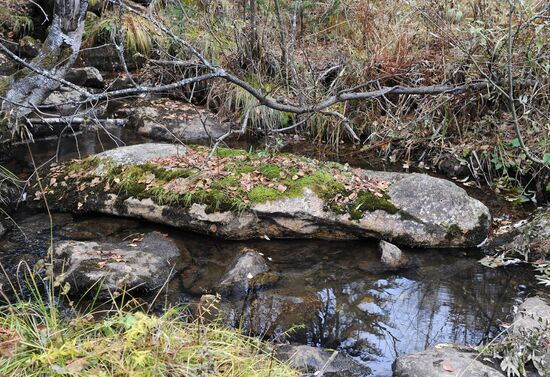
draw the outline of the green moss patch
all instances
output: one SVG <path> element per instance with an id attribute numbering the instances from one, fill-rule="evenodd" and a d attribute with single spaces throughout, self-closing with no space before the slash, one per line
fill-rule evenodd
<path id="1" fill-rule="evenodd" d="M 398 212 L 398 208 L 389 201 L 389 197 L 383 194 L 381 195 L 376 195 L 370 192 L 362 192 L 350 207 L 349 212 L 351 218 L 357 220 L 361 219 L 364 213 L 368 211 L 382 210 L 391 214 L 394 214 Z"/>
<path id="2" fill-rule="evenodd" d="M 94 157 L 57 166 L 51 170 L 49 178 L 50 184 L 45 192 L 55 192 L 57 200 L 62 200 L 63 192 L 57 184 L 63 180 L 65 191 L 73 190 L 88 195 L 92 192 L 97 195 L 113 193 L 122 198 L 135 197 L 140 199 L 149 198 L 158 204 L 187 207 L 193 204 L 205 204 L 207 212 L 231 210 L 243 211 L 255 204 L 302 196 L 307 187 L 326 202 L 326 209 L 341 214 L 349 214 L 351 219 L 360 220 L 365 212 L 379 210 L 393 214 L 399 211 L 385 192 L 386 182 L 369 179 L 359 170 L 354 170 L 335 163 L 327 163 L 287 154 L 268 156 L 264 153 L 230 149 L 218 149 L 212 158 L 208 158 L 209 151 L 206 147 L 190 147 L 184 156 L 177 156 L 149 162 L 145 164 L 116 166 L 107 160 L 101 161 Z M 101 177 L 95 177 L 101 163 L 103 172 Z"/>

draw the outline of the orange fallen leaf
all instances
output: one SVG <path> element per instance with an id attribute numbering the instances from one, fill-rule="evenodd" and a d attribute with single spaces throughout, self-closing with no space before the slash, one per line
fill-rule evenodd
<path id="1" fill-rule="evenodd" d="M 443 362 L 441 365 L 444 370 L 448 372 L 453 372 L 454 370 L 451 365 L 447 362 Z"/>

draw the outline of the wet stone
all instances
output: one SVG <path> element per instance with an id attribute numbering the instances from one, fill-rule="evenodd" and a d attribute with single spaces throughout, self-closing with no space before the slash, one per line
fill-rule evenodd
<path id="1" fill-rule="evenodd" d="M 172 273 L 182 267 L 178 262 L 180 251 L 174 241 L 157 232 L 148 233 L 141 241 L 116 243 L 98 242 L 63 241 L 57 242 L 54 246 L 58 266 L 65 262 L 63 274 L 65 281 L 72 285 L 79 291 L 83 291 L 95 286 L 103 292 L 116 291 L 123 289 L 138 288 L 149 291 L 161 288 L 166 281 L 171 278 Z"/>
<path id="2" fill-rule="evenodd" d="M 334 351 L 330 351 L 320 348 L 303 345 L 282 345 L 277 350 L 276 357 L 282 361 L 289 361 L 292 366 L 302 371 L 307 376 L 317 376 L 324 367 L 324 376 L 335 377 L 359 377 L 372 374 L 370 369 L 356 362 L 349 356 L 340 352 L 331 360 Z"/>
<path id="3" fill-rule="evenodd" d="M 228 127 L 220 122 L 214 114 L 198 108 L 183 102 L 167 100 L 160 102 L 156 100 L 142 106 L 119 110 L 122 113 L 127 112 L 130 120 L 128 126 L 136 129 L 139 134 L 153 140 L 173 142 L 201 142 L 215 140 L 227 133 Z"/>
<path id="4" fill-rule="evenodd" d="M 479 361 L 478 354 L 459 349 L 452 345 L 441 344 L 421 352 L 410 355 L 398 357 L 393 366 L 394 377 L 440 377 L 444 376 L 455 377 L 503 377 L 504 375 L 499 371 Z"/>
<path id="5" fill-rule="evenodd" d="M 406 267 L 408 265 L 409 261 L 408 257 L 403 253 L 399 247 L 388 242 L 382 240 L 379 244 L 379 249 L 382 253 L 381 258 L 381 262 L 387 267 L 391 269 L 398 269 Z"/>
<path id="6" fill-rule="evenodd" d="M 235 260 L 230 268 L 222 278 L 219 284 L 219 288 L 220 292 L 226 295 L 244 295 L 253 289 L 258 289 L 275 283 L 278 279 L 278 275 L 270 269 L 262 255 L 257 251 L 250 249 L 244 249 L 241 253 Z"/>

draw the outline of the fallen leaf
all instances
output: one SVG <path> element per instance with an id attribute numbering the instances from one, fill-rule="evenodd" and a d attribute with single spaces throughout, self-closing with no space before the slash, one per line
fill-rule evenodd
<path id="1" fill-rule="evenodd" d="M 447 362 L 443 362 L 441 365 L 444 370 L 448 372 L 453 372 L 454 370 L 451 365 Z"/>

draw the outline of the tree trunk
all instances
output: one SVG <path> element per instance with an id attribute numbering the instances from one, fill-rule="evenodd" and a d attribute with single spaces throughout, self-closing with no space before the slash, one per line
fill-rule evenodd
<path id="1" fill-rule="evenodd" d="M 40 72 L 45 72 L 55 78 L 63 79 L 76 60 L 81 45 L 84 22 L 89 0 L 54 0 L 54 13 L 48 36 L 37 56 L 32 61 L 30 65 Z M 47 98 L 49 94 L 60 86 L 60 82 L 28 68 L 23 68 L 0 83 L 0 93 L 4 98 L 2 105 L 2 120 L 0 124 L 0 142 L 4 132 L 4 138 L 9 137 L 9 132 L 13 134 L 21 120 L 32 112 L 35 105 L 39 105 Z"/>

